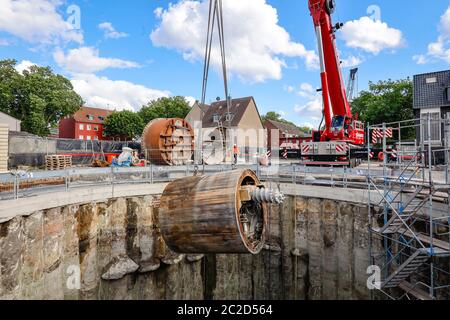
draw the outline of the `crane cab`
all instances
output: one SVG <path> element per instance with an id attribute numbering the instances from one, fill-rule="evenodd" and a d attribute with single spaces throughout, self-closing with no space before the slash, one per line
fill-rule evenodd
<path id="1" fill-rule="evenodd" d="M 365 126 L 363 122 L 356 120 L 354 120 L 352 125 L 350 129 L 349 130 L 349 134 L 348 136 L 351 143 L 358 146 L 365 145 Z"/>
<path id="2" fill-rule="evenodd" d="M 343 116 L 335 116 L 333 118 L 331 127 L 329 131 L 326 130 L 322 132 L 321 142 L 330 141 L 345 141 L 351 144 L 358 145 L 365 145 L 365 131 L 363 122 L 356 120 Z"/>

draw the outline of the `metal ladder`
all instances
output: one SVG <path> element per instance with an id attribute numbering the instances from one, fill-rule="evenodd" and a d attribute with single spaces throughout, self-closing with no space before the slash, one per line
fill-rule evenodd
<path id="1" fill-rule="evenodd" d="M 412 255 L 401 265 L 397 269 L 394 273 L 389 276 L 382 284 L 382 288 L 393 288 L 397 287 L 414 273 L 423 265 L 430 259 L 430 257 L 427 250 L 419 249 Z"/>
<path id="2" fill-rule="evenodd" d="M 401 228 L 406 224 L 409 219 L 413 218 L 418 211 L 423 208 L 423 206 L 429 201 L 426 198 L 422 199 L 417 198 L 419 194 L 423 191 L 424 187 L 419 185 L 416 190 L 411 199 L 404 204 L 401 202 L 392 202 L 397 203 L 400 207 L 398 211 L 394 212 L 391 218 L 382 228 L 378 230 L 379 233 L 388 234 L 394 234 L 398 232 L 400 228 Z"/>

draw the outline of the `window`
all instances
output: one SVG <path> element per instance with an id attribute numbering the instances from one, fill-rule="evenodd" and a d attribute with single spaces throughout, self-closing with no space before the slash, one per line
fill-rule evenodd
<path id="1" fill-rule="evenodd" d="M 431 78 L 426 78 L 426 84 L 432 84 L 437 82 L 437 78 L 435 77 L 429 77 Z"/>
<path id="2" fill-rule="evenodd" d="M 79 130 L 84 130 L 84 124 L 80 124 L 79 126 Z"/>
<path id="3" fill-rule="evenodd" d="M 335 116 L 332 123 L 332 128 L 335 129 L 339 129 L 343 128 L 345 119 L 345 117 L 341 116 Z"/>
<path id="4" fill-rule="evenodd" d="M 90 141 L 91 140 L 91 136 L 87 136 L 86 139 L 86 140 Z"/>
<path id="5" fill-rule="evenodd" d="M 97 118 L 102 121 L 106 120 L 105 119 L 104 117 L 100 116 Z"/>
<path id="6" fill-rule="evenodd" d="M 90 114 L 90 115 L 87 116 L 90 121 L 93 121 L 95 118 L 95 116 Z"/>
<path id="7" fill-rule="evenodd" d="M 213 122 L 217 122 L 216 123 L 220 122 L 220 120 L 221 116 L 217 114 L 213 116 Z"/>
<path id="8" fill-rule="evenodd" d="M 440 123 L 441 116 L 441 112 L 440 107 L 436 109 L 427 109 L 421 110 L 421 117 L 423 125 L 422 128 L 423 131 L 421 135 L 426 143 L 428 142 L 428 114 L 430 115 L 431 121 L 431 144 L 440 144 L 442 139 L 441 134 L 441 121 Z"/>
<path id="9" fill-rule="evenodd" d="M 226 120 L 227 122 L 231 122 L 233 120 L 234 116 L 235 115 L 231 113 L 227 113 L 226 116 Z"/>
<path id="10" fill-rule="evenodd" d="M 84 140 L 84 136 L 82 135 L 80 135 L 79 138 L 79 140 Z"/>
<path id="11" fill-rule="evenodd" d="M 99 137 L 98 136 L 94 136 L 94 140 L 97 141 L 99 140 Z"/>
<path id="12" fill-rule="evenodd" d="M 92 126 L 91 125 L 87 125 L 87 129 L 88 131 L 92 130 Z"/>
<path id="13" fill-rule="evenodd" d="M 97 125 L 95 126 L 94 127 L 94 131 L 99 131 L 99 126 Z"/>

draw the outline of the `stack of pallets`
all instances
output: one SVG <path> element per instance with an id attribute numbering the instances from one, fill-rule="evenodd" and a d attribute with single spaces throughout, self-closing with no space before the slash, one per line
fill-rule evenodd
<path id="1" fill-rule="evenodd" d="M 57 170 L 61 170 L 72 167 L 72 156 L 56 155 L 48 155 L 45 160 L 46 164 L 46 170 L 50 170 L 52 171 Z"/>

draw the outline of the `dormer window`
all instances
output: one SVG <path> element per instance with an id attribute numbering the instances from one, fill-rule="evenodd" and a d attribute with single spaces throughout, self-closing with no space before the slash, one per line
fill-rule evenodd
<path id="1" fill-rule="evenodd" d="M 226 116 L 226 120 L 227 122 L 231 122 L 234 118 L 234 114 L 232 113 L 227 113 Z"/>
<path id="2" fill-rule="evenodd" d="M 87 117 L 90 121 L 94 121 L 95 120 L 95 116 L 90 114 L 90 115 L 87 116 Z"/>
<path id="3" fill-rule="evenodd" d="M 213 117 L 213 122 L 217 123 L 220 122 L 221 116 L 219 114 L 215 114 Z"/>

